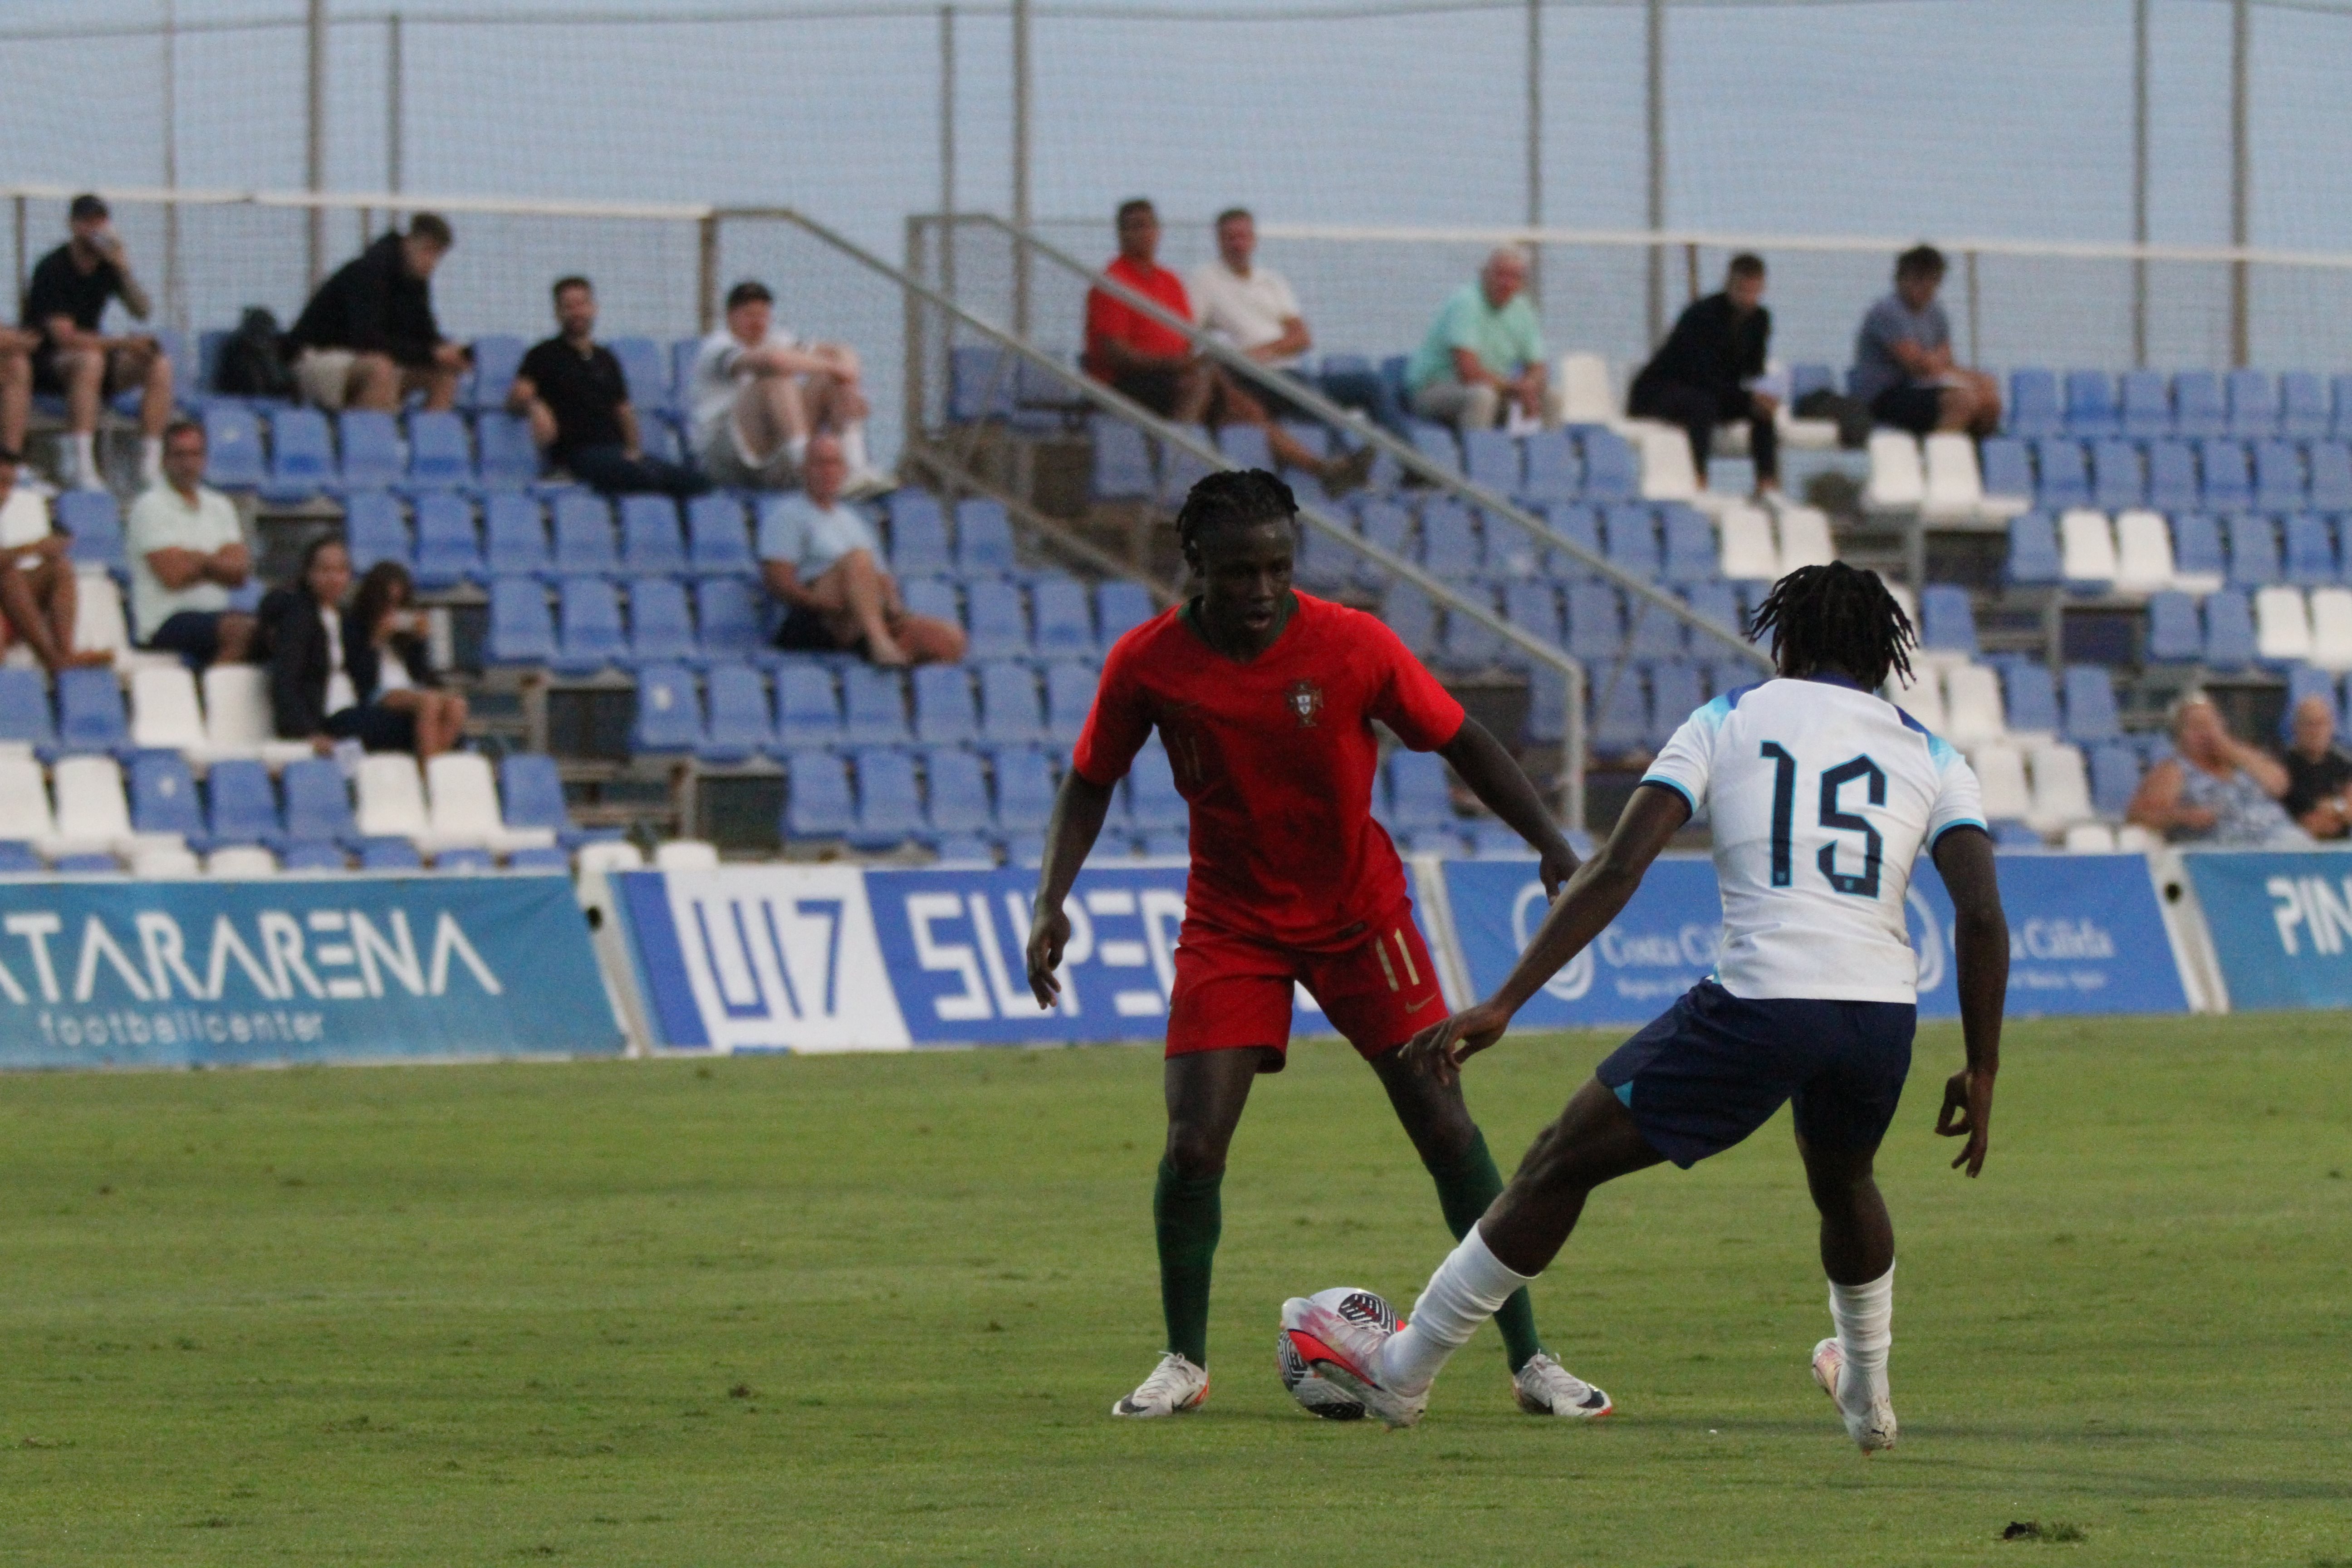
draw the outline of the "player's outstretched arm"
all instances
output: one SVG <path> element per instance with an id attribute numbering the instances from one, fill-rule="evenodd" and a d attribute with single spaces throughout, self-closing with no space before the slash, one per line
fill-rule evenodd
<path id="1" fill-rule="evenodd" d="M 1026 948 L 1027 979 L 1042 1009 L 1051 1009 L 1058 998 L 1060 984 L 1055 973 L 1072 929 L 1064 906 L 1076 877 L 1100 832 L 1114 790 L 1087 782 L 1074 767 L 1065 773 L 1047 828 L 1045 849 Z"/>
<path id="2" fill-rule="evenodd" d="M 1558 898 L 1560 889 L 1575 872 L 1580 862 L 1529 779 L 1514 756 L 1477 720 L 1465 718 L 1455 737 L 1438 752 L 1479 800 L 1538 853 L 1540 877 L 1548 898 Z"/>
<path id="3" fill-rule="evenodd" d="M 1495 1043 L 1521 1005 L 1615 919 L 1636 890 L 1652 862 L 1692 816 L 1689 804 L 1677 789 L 1647 783 L 1636 788 L 1605 844 L 1580 868 L 1495 995 L 1430 1026 L 1407 1043 L 1405 1060 L 1450 1083 L 1467 1057 Z"/>
<path id="4" fill-rule="evenodd" d="M 1947 830 L 1935 843 L 1932 857 L 1954 903 L 1957 982 L 1968 1063 L 1948 1081 L 1936 1129 L 1938 1134 L 1969 1140 L 1953 1164 L 1973 1177 L 1979 1173 L 1988 1152 L 1990 1114 L 1997 1070 L 2010 960 L 2010 934 L 1998 890 L 1993 844 L 1988 833 L 1969 826 Z"/>

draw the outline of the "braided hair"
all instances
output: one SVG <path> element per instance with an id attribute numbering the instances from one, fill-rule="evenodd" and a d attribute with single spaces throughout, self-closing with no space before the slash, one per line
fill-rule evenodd
<path id="1" fill-rule="evenodd" d="M 1223 470 L 1207 475 L 1192 486 L 1176 519 L 1179 543 L 1187 563 L 1196 564 L 1196 546 L 1203 532 L 1226 524 L 1252 524 L 1270 521 L 1292 521 L 1298 509 L 1293 491 L 1281 479 L 1264 469 L 1243 470 Z"/>
<path id="2" fill-rule="evenodd" d="M 1906 648 L 1916 646 L 1916 635 L 1903 609 L 1874 572 L 1834 562 L 1825 565 L 1802 567 L 1780 579 L 1753 614 L 1748 629 L 1750 639 L 1759 639 L 1769 630 L 1771 652 L 1780 669 L 1801 675 L 1826 667 L 1843 669 L 1874 689 L 1885 684 L 1891 671 L 1912 677 Z"/>

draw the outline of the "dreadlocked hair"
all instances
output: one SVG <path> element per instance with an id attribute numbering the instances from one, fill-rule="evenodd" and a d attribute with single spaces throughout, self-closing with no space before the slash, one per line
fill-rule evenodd
<path id="1" fill-rule="evenodd" d="M 1892 671 L 1910 679 L 1913 671 L 1906 649 L 1916 645 L 1915 632 L 1902 607 L 1874 572 L 1834 562 L 1825 565 L 1801 567 L 1780 579 L 1756 610 L 1748 626 L 1750 639 L 1760 639 L 1769 630 L 1772 655 L 1781 668 L 1803 675 L 1827 666 L 1846 670 L 1874 689 L 1885 684 Z"/>
<path id="2" fill-rule="evenodd" d="M 1192 486 L 1175 521 L 1180 546 L 1189 561 L 1202 534 L 1223 525 L 1255 523 L 1271 520 L 1288 521 L 1297 516 L 1297 505 L 1292 489 L 1272 472 L 1255 468 L 1244 470 L 1223 470 L 1207 475 Z"/>

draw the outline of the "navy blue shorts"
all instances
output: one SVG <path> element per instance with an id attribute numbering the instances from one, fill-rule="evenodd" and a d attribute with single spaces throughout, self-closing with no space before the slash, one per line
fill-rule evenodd
<path id="1" fill-rule="evenodd" d="M 414 752 L 415 742 L 415 721 L 414 713 L 377 702 L 360 707 L 347 708 L 326 717 L 321 728 L 335 739 L 357 739 L 365 752 Z"/>
<path id="2" fill-rule="evenodd" d="M 174 612 L 152 632 L 147 646 L 153 650 L 178 654 L 190 669 L 200 672 L 215 661 L 218 651 L 221 622 L 226 612 L 184 611 Z"/>
<path id="3" fill-rule="evenodd" d="M 1935 431 L 1942 420 L 1942 389 L 1937 386 L 1904 384 L 1882 391 L 1869 405 L 1876 422 L 1922 436 Z"/>
<path id="4" fill-rule="evenodd" d="M 1893 1120 L 1910 1063 L 1916 1007 L 1907 1004 L 1800 999 L 1741 1000 L 1710 979 L 1701 982 L 1601 1064 L 1595 1076 L 1626 1105 L 1647 1142 L 1682 1169 L 1741 1142 L 1791 1100 L 1798 1131 L 1810 1144 L 1865 1151 L 1876 1147 Z"/>

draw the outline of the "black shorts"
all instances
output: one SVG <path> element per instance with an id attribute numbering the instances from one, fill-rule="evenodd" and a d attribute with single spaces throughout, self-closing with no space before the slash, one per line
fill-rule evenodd
<path id="1" fill-rule="evenodd" d="M 1829 1148 L 1874 1150 L 1894 1118 L 1910 1063 L 1916 1009 L 1912 1004 L 1800 999 L 1742 1000 L 1711 979 L 1702 981 L 1601 1063 L 1595 1075 L 1627 1107 L 1647 1142 L 1683 1169 L 1741 1142 L 1792 1100 L 1797 1131 L 1810 1143 Z"/>
<path id="2" fill-rule="evenodd" d="M 357 739 L 366 752 L 414 752 L 415 742 L 415 723 L 413 712 L 373 702 L 365 706 L 347 708 L 326 717 L 322 725 L 327 733 L 336 739 Z"/>
<path id="3" fill-rule="evenodd" d="M 200 672 L 215 661 L 218 651 L 221 621 L 226 612 L 181 611 L 169 616 L 150 636 L 147 646 L 152 650 L 177 654 L 191 669 Z"/>
<path id="4" fill-rule="evenodd" d="M 785 652 L 818 652 L 863 651 L 866 640 L 862 636 L 846 649 L 836 639 L 821 614 L 803 606 L 793 606 L 785 614 L 772 640 L 772 646 Z"/>
<path id="5" fill-rule="evenodd" d="M 1163 418 L 1171 416 L 1176 408 L 1181 390 L 1181 372 L 1171 368 L 1124 372 L 1113 376 L 1111 383 L 1112 388 Z"/>
<path id="6" fill-rule="evenodd" d="M 1871 401 L 1870 409 L 1875 422 L 1922 436 L 1934 432 L 1941 422 L 1942 389 L 1935 386 L 1905 384 L 1885 389 Z"/>

